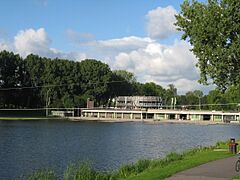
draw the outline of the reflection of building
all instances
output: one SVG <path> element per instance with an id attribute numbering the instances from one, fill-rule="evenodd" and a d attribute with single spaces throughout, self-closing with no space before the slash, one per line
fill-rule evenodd
<path id="1" fill-rule="evenodd" d="M 133 109 L 149 108 L 154 109 L 161 108 L 162 106 L 162 101 L 161 97 L 155 96 L 120 96 L 116 98 L 116 108 Z"/>

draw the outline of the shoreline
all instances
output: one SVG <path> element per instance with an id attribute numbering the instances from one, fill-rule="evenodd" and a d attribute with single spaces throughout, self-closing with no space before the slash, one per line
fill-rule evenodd
<path id="1" fill-rule="evenodd" d="M 228 146 L 228 141 L 224 142 L 218 142 L 214 145 L 206 147 L 198 147 L 191 149 L 185 151 L 181 153 L 171 152 L 164 157 L 159 159 L 141 159 L 133 163 L 129 164 L 121 165 L 117 170 L 108 172 L 102 171 L 96 171 L 91 163 L 85 162 L 77 163 L 68 165 L 67 171 L 63 172 L 65 179 L 69 179 L 66 177 L 73 177 L 77 178 L 79 174 L 87 175 L 91 175 L 92 179 L 98 179 L 102 180 L 111 179 L 115 180 L 120 179 L 138 180 L 141 179 L 163 179 L 171 177 L 180 172 L 191 169 L 198 166 L 219 160 L 231 157 L 235 157 L 237 155 L 229 153 Z M 35 172 L 29 176 L 33 179 L 37 179 L 41 177 L 54 177 L 58 175 L 51 169 L 46 171 L 42 170 Z"/>
<path id="2" fill-rule="evenodd" d="M 68 117 L 69 120 L 75 122 L 94 122 L 111 123 L 119 123 L 136 122 L 140 122 L 146 124 L 187 124 L 204 125 L 240 125 L 240 123 L 226 123 L 222 122 L 206 121 L 200 121 L 182 120 L 158 120 L 150 119 L 146 120 L 136 119 L 120 119 L 102 118 L 97 118 L 73 117 Z"/>
<path id="3" fill-rule="evenodd" d="M 103 118 L 75 117 L 0 117 L 0 121 L 33 121 L 52 120 L 65 120 L 73 122 L 88 122 L 107 123 L 134 123 L 132 122 L 138 123 L 142 123 L 151 125 L 166 124 L 184 124 L 203 125 L 240 125 L 240 122 L 231 123 L 219 122 L 212 121 L 186 120 L 165 120 L 145 119 L 144 120 L 138 119 L 117 119 L 107 118 Z"/>
<path id="4" fill-rule="evenodd" d="M 61 120 L 59 119 L 64 120 L 68 120 L 67 118 L 51 117 L 0 117 L 0 121 L 35 121 L 50 120 Z"/>

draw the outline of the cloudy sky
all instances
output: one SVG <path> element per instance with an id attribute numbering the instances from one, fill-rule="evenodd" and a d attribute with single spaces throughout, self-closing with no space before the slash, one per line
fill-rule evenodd
<path id="1" fill-rule="evenodd" d="M 195 89 L 200 89 L 206 92 L 212 87 L 203 86 L 198 84 L 199 74 L 195 66 L 197 61 L 195 57 L 189 50 L 192 47 L 185 41 L 181 41 L 181 32 L 177 32 L 173 24 L 175 21 L 174 15 L 180 11 L 180 5 L 183 0 L 77 0 L 17 0 L 1 1 L 0 12 L 0 50 L 8 50 L 19 54 L 24 57 L 31 53 L 53 58 L 57 57 L 62 58 L 66 58 L 78 61 L 88 58 L 92 58 L 100 60 L 108 64 L 113 69 L 123 69 L 134 73 L 140 82 L 147 82 L 151 81 L 159 84 L 165 88 L 169 84 L 173 84 L 177 87 L 179 95 Z"/>

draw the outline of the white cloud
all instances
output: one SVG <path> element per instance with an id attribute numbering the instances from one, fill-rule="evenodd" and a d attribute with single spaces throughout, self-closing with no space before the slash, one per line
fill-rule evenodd
<path id="1" fill-rule="evenodd" d="M 104 47 L 117 48 L 136 48 L 143 47 L 150 43 L 152 43 L 155 41 L 150 38 L 146 37 L 145 38 L 133 36 L 128 36 L 130 37 L 125 37 L 118 39 L 103 40 L 97 41 L 97 44 Z"/>
<path id="2" fill-rule="evenodd" d="M 125 51 L 130 51 L 139 48 L 144 47 L 150 43 L 152 43 L 156 41 L 148 37 L 141 37 L 131 36 L 120 38 L 105 40 L 94 40 L 92 35 L 87 33 L 83 34 L 70 30 L 67 31 L 67 36 L 70 41 L 78 45 L 94 49 L 94 51 L 110 51 L 114 52 Z"/>
<path id="3" fill-rule="evenodd" d="M 149 11 L 147 15 L 146 14 L 147 22 L 147 31 L 149 36 L 153 38 L 157 38 L 162 39 L 166 38 L 173 33 L 177 32 L 175 27 L 174 24 L 176 20 L 174 15 L 177 14 L 177 11 L 171 6 L 164 7 L 166 8 L 159 7 L 153 10 Z"/>
<path id="4" fill-rule="evenodd" d="M 51 57 L 56 54 L 57 54 L 55 50 L 51 50 L 49 47 L 49 46 L 51 43 L 51 41 L 44 29 L 45 28 L 41 28 L 37 30 L 31 29 L 26 29 L 28 30 L 18 32 L 18 33 L 14 38 L 14 43 L 16 50 L 21 56 L 25 57 L 29 54 L 33 53 L 34 54 L 38 54 L 38 55 Z"/>
<path id="5" fill-rule="evenodd" d="M 121 52 L 115 57 L 115 61 L 113 65 L 114 69 L 125 69 L 132 72 L 137 76 L 138 80 L 143 82 L 152 81 L 157 83 L 165 87 L 170 83 L 175 84 L 177 88 L 184 89 L 183 91 L 193 90 L 196 86 L 199 75 L 195 66 L 196 62 L 196 57 L 188 50 L 191 48 L 189 44 L 183 41 L 175 41 L 174 45 L 169 46 L 165 46 L 160 44 L 156 42 L 150 43 L 144 48 L 140 48 L 129 53 L 125 53 Z"/>
<path id="6" fill-rule="evenodd" d="M 19 53 L 22 57 L 25 57 L 30 54 L 36 54 L 44 57 L 57 58 L 55 57 L 62 58 L 63 58 L 75 60 L 81 60 L 86 58 L 86 54 L 77 52 L 64 53 L 59 50 L 50 47 L 51 41 L 51 40 L 46 32 L 44 28 L 41 28 L 36 30 L 32 29 L 28 29 L 24 31 L 23 30 L 18 32 L 18 33 L 14 38 L 14 40 L 15 52 Z"/>

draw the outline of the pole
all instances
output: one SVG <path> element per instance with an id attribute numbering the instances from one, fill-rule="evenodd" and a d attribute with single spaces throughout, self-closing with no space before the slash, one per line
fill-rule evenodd
<path id="1" fill-rule="evenodd" d="M 198 96 L 199 100 L 199 110 L 201 110 L 201 98 L 202 97 Z"/>
<path id="2" fill-rule="evenodd" d="M 48 115 L 48 106 L 50 102 L 49 101 L 48 94 L 50 90 L 51 89 L 48 89 L 46 95 L 46 118 Z"/>

